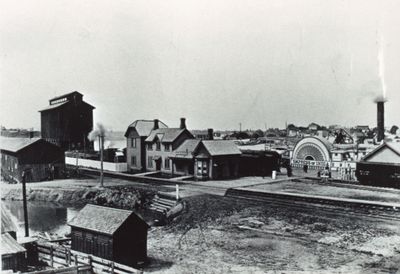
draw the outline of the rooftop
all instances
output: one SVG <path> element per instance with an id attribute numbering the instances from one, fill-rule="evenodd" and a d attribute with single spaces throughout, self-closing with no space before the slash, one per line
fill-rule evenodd
<path id="1" fill-rule="evenodd" d="M 180 134 L 186 130 L 187 129 L 175 128 L 159 128 L 159 129 L 151 131 L 150 135 L 147 137 L 145 141 L 148 142 L 152 142 L 154 141 L 156 136 L 159 138 L 160 142 L 165 142 L 169 143 L 175 141 L 175 140 Z"/>
<path id="2" fill-rule="evenodd" d="M 40 140 L 43 140 L 40 138 L 14 138 L 0 137 L 0 150 L 4 150 L 16 153 L 26 147 L 27 147 Z"/>
<path id="3" fill-rule="evenodd" d="M 203 140 L 202 142 L 205 147 L 210 154 L 211 156 L 228 155 L 239 155 L 242 153 L 241 152 L 238 147 L 233 141 L 227 140 Z"/>
<path id="4" fill-rule="evenodd" d="M 3 233 L 5 234 L 1 234 L 1 245 L 0 252 L 1 250 L 1 255 L 11 254 L 15 254 L 23 252 L 26 252 L 26 249 L 20 245 L 18 243 L 9 233 Z"/>
<path id="5" fill-rule="evenodd" d="M 129 130 L 129 129 L 134 128 L 141 137 L 145 137 L 150 135 L 150 133 L 153 129 L 154 125 L 154 120 L 136 120 L 131 124 L 129 125 L 125 135 L 126 138 Z M 167 125 L 160 121 L 158 122 L 159 128 L 167 128 Z"/>
<path id="6" fill-rule="evenodd" d="M 81 228 L 106 234 L 110 235 L 114 234 L 121 225 L 127 220 L 130 215 L 134 214 L 138 216 L 132 211 L 100 206 L 88 204 L 68 223 L 71 227 L 72 226 Z M 144 223 L 146 223 L 139 217 L 137 217 Z"/>

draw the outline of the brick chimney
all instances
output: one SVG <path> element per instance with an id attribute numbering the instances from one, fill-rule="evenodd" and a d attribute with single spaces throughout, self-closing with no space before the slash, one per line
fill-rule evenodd
<path id="1" fill-rule="evenodd" d="M 185 123 L 186 119 L 187 118 L 180 118 L 180 129 L 186 129 L 186 121 Z"/>
<path id="2" fill-rule="evenodd" d="M 213 129 L 211 128 L 208 129 L 208 134 L 207 139 L 209 140 L 213 140 L 214 134 Z"/>
<path id="3" fill-rule="evenodd" d="M 155 130 L 159 129 L 159 120 L 158 119 L 154 119 L 154 123 L 153 130 Z"/>

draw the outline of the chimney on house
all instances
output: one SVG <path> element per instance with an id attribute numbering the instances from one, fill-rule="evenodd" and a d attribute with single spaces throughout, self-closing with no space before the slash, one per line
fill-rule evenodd
<path id="1" fill-rule="evenodd" d="M 186 121 L 185 123 L 186 119 L 184 118 L 180 118 L 180 129 L 186 129 Z"/>
<path id="2" fill-rule="evenodd" d="M 158 119 L 154 119 L 154 123 L 153 130 L 155 130 L 159 129 L 159 120 Z"/>
<path id="3" fill-rule="evenodd" d="M 379 142 L 383 140 L 384 138 L 384 100 L 381 100 L 376 102 L 377 104 L 377 126 L 378 130 L 377 141 Z"/>
<path id="4" fill-rule="evenodd" d="M 213 130 L 214 129 L 210 128 L 208 130 L 208 135 L 207 139 L 209 140 L 213 140 L 214 135 Z"/>

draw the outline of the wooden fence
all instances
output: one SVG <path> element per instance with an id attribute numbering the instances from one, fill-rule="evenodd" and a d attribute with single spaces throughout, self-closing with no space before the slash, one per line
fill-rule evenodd
<path id="1" fill-rule="evenodd" d="M 66 267 L 75 266 L 73 267 L 86 266 L 92 268 L 94 273 L 113 273 L 120 274 L 135 273 L 139 274 L 143 273 L 142 271 L 134 268 L 101 258 L 91 255 L 71 250 L 71 249 L 66 247 L 60 246 L 55 246 L 50 244 L 38 243 L 37 245 L 38 249 L 39 259 L 47 263 L 52 267 Z"/>

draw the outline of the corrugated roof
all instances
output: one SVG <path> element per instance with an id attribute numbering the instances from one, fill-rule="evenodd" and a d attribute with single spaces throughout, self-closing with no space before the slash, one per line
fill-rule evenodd
<path id="1" fill-rule="evenodd" d="M 139 135 L 139 136 L 144 137 L 149 136 L 154 126 L 154 120 L 136 120 L 130 125 L 129 126 L 125 134 L 125 137 L 127 137 L 128 131 L 132 128 L 136 129 L 136 130 Z M 167 125 L 160 121 L 159 122 L 159 128 L 167 128 Z"/>
<path id="2" fill-rule="evenodd" d="M 0 149 L 12 152 L 17 152 L 22 149 L 42 139 L 40 138 L 12 138 L 0 137 Z"/>
<path id="3" fill-rule="evenodd" d="M 11 254 L 15 254 L 23 252 L 26 252 L 26 249 L 17 243 L 17 241 L 8 233 L 3 233 L 5 234 L 1 234 L 1 245 L 0 252 L 1 250 L 1 255 Z"/>
<path id="4" fill-rule="evenodd" d="M 228 155 L 239 155 L 242 153 L 241 152 L 238 147 L 233 141 L 229 140 L 203 140 L 202 142 L 207 150 L 210 154 L 211 156 Z"/>
<path id="5" fill-rule="evenodd" d="M 150 135 L 147 137 L 145 141 L 148 142 L 153 142 L 154 140 L 157 135 L 160 140 L 160 142 L 167 142 L 169 143 L 174 141 L 180 134 L 186 130 L 187 129 L 173 128 L 159 128 L 159 129 L 151 131 Z"/>
<path id="6" fill-rule="evenodd" d="M 187 139 L 177 148 L 173 156 L 173 157 L 178 158 L 188 159 L 192 159 L 194 155 L 193 154 L 195 150 L 201 141 L 202 140 L 194 139 Z"/>
<path id="7" fill-rule="evenodd" d="M 2 204 L 1 207 L 1 233 L 12 232 L 16 232 L 17 230 L 17 229 L 10 216 Z"/>
<path id="8" fill-rule="evenodd" d="M 71 226 L 77 227 L 110 235 L 114 234 L 117 230 L 130 215 L 136 214 L 132 211 L 100 206 L 88 204 L 68 223 Z"/>

